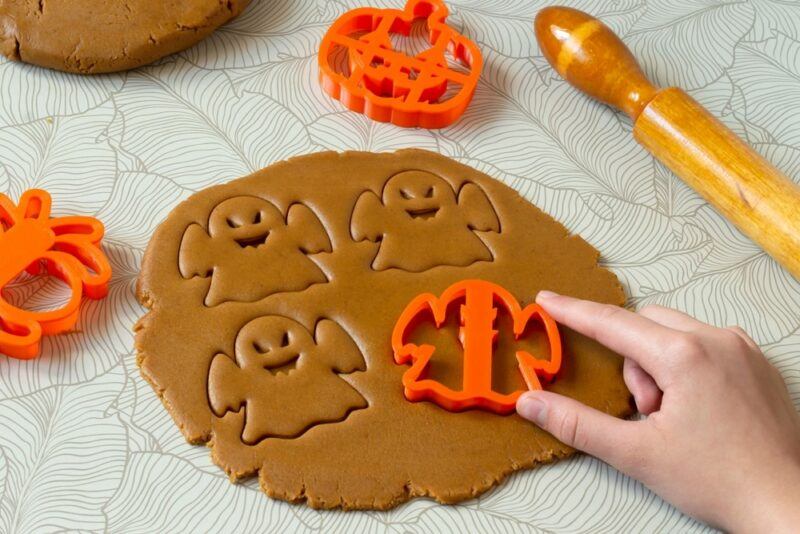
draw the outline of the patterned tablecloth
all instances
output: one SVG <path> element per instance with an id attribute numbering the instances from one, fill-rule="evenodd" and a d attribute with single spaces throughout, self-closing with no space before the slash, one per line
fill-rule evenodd
<path id="1" fill-rule="evenodd" d="M 509 184 L 600 249 L 603 264 L 619 275 L 634 307 L 653 302 L 675 307 L 717 325 L 740 324 L 758 341 L 789 383 L 795 403 L 800 404 L 800 284 L 633 142 L 627 118 L 580 95 L 553 74 L 534 42 L 530 23 L 543 2 L 531 0 L 451 0 L 452 22 L 481 46 L 487 63 L 474 101 L 462 120 L 442 131 L 407 130 L 371 122 L 324 96 L 317 85 L 315 52 L 324 30 L 336 17 L 364 0 L 256 0 L 238 20 L 193 48 L 147 68 L 117 75 L 81 77 L 0 61 L 0 189 L 16 199 L 26 188 L 43 187 L 53 193 L 56 215 L 77 212 L 99 216 L 107 226 L 106 248 L 115 272 L 107 300 L 84 304 L 77 332 L 44 341 L 42 358 L 27 363 L 0 357 L 0 532 L 101 531 L 133 533 L 215 531 L 527 532 L 532 531 L 691 531 L 704 529 L 634 482 L 592 458 L 581 457 L 511 477 L 499 488 L 471 502 L 449 507 L 420 499 L 386 513 L 323 512 L 267 499 L 253 482 L 232 486 L 203 447 L 187 444 L 136 367 L 131 327 L 143 312 L 133 293 L 144 250 L 154 229 L 173 206 L 196 190 L 241 176 L 293 155 L 322 150 L 428 148 L 474 166 Z M 566 2 L 597 15 L 622 36 L 658 84 L 682 86 L 790 176 L 800 179 L 800 4 L 792 0 L 585 0 Z M 65 297 L 58 285 L 27 278 L 17 284 L 12 298 L 34 309 Z M 370 0 L 380 6 L 399 6 L 395 0 Z"/>

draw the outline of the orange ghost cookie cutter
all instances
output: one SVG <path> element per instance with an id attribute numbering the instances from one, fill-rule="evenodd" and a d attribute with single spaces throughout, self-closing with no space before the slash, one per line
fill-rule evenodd
<path id="1" fill-rule="evenodd" d="M 51 198 L 47 191 L 34 189 L 25 192 L 16 206 L 6 195 L 0 194 L 0 302 L 0 353 L 16 358 L 31 359 L 39 354 L 41 336 L 59 334 L 71 329 L 77 321 L 81 299 L 84 292 L 91 299 L 101 299 L 107 294 L 111 268 L 99 245 L 104 233 L 103 223 L 92 217 L 74 216 L 50 218 Z M 22 273 L 39 274 L 43 268 L 51 275 L 60 279 L 71 288 L 70 300 L 59 309 L 39 312 L 24 310 L 8 302 L 2 294 L 2 289 Z"/>
<path id="2" fill-rule="evenodd" d="M 347 12 L 334 22 L 322 40 L 319 53 L 320 82 L 324 90 L 351 110 L 364 114 L 374 120 L 406 127 L 442 128 L 451 124 L 460 117 L 472 99 L 482 67 L 482 55 L 476 44 L 446 24 L 448 9 L 441 0 L 408 0 L 404 10 L 391 9 L 361 8 Z M 395 49 L 390 38 L 391 33 L 409 35 L 413 21 L 425 17 L 431 47 L 412 57 Z M 336 47 L 346 49 L 349 73 L 332 63 Z M 468 70 L 464 72 L 447 65 L 447 51 Z"/>
<path id="3" fill-rule="evenodd" d="M 498 312 L 496 305 L 503 306 L 513 319 L 513 332 L 517 340 L 521 339 L 530 321 L 535 318 L 542 322 L 550 347 L 549 360 L 538 359 L 524 350 L 517 351 L 516 356 L 521 375 L 530 390 L 542 389 L 540 377 L 549 382 L 560 369 L 562 360 L 562 347 L 557 324 L 540 306 L 532 304 L 522 308 L 514 296 L 501 286 L 483 280 L 464 280 L 451 285 L 438 297 L 429 293 L 420 294 L 410 302 L 398 319 L 392 334 L 392 346 L 396 364 L 412 364 L 402 377 L 405 397 L 411 401 L 430 401 L 450 411 L 460 411 L 472 408 L 479 408 L 500 414 L 508 414 L 515 410 L 516 401 L 523 391 L 519 390 L 506 395 L 492 390 L 492 357 L 498 332 L 494 327 Z M 436 381 L 425 377 L 426 369 L 435 349 L 433 345 L 408 343 L 405 339 L 411 327 L 429 312 L 438 328 L 445 322 L 448 305 L 463 298 L 464 302 L 460 307 L 460 320 L 459 339 L 464 350 L 462 390 L 454 390 Z"/>

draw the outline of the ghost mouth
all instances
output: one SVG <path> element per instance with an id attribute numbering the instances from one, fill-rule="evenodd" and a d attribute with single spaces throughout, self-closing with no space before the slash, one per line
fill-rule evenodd
<path id="1" fill-rule="evenodd" d="M 297 364 L 300 356 L 299 354 L 292 357 L 287 361 L 279 366 L 271 367 L 265 367 L 266 370 L 270 372 L 274 376 L 284 376 L 288 375 L 297 368 Z"/>
<path id="2" fill-rule="evenodd" d="M 420 209 L 407 209 L 406 211 L 409 216 L 414 219 L 428 220 L 434 218 L 438 212 L 440 208 L 422 208 Z"/>
<path id="3" fill-rule="evenodd" d="M 256 236 L 238 239 L 235 239 L 236 243 L 242 248 L 244 249 L 249 247 L 256 248 L 261 245 L 265 244 L 266 241 L 269 235 L 269 232 L 265 232 Z"/>

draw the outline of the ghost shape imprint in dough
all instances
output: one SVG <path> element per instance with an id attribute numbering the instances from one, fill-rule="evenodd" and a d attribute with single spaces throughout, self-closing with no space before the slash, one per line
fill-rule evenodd
<path id="1" fill-rule="evenodd" d="M 312 427 L 319 424 L 343 421 L 351 411 L 367 407 L 367 402 L 360 393 L 340 376 L 365 370 L 366 366 L 362 353 L 349 335 L 335 321 L 323 319 L 316 323 L 314 337 L 304 326 L 287 317 L 268 315 L 251 320 L 238 333 L 235 343 L 235 359 L 220 353 L 213 358 L 208 374 L 208 392 L 211 408 L 218 417 L 222 417 L 229 411 L 237 412 L 245 405 L 245 423 L 241 440 L 249 446 L 269 437 L 291 438 L 299 436 Z"/>
<path id="2" fill-rule="evenodd" d="M 205 300 L 206 306 L 215 306 L 227 301 L 255 302 L 275 293 L 303 290 L 314 284 L 328 282 L 327 276 L 309 256 L 332 250 L 328 234 L 317 216 L 305 205 L 296 202 L 289 207 L 285 218 L 278 208 L 268 201 L 255 196 L 239 196 L 221 202 L 210 214 L 207 232 L 199 223 L 188 226 L 181 243 L 179 261 L 181 275 L 186 279 L 194 277 L 212 278 Z"/>
<path id="3" fill-rule="evenodd" d="M 479 261 L 493 261 L 493 253 L 475 232 L 501 232 L 500 223 L 496 213 L 484 191 L 476 184 L 468 182 L 461 186 L 457 194 L 449 183 L 439 176 L 426 171 L 410 170 L 393 175 L 385 184 L 380 198 L 372 191 L 363 192 L 356 202 L 350 225 L 353 240 L 378 242 L 378 251 L 372 263 L 373 270 L 380 271 L 395 268 L 411 272 L 421 272 L 440 265 L 467 266 Z"/>

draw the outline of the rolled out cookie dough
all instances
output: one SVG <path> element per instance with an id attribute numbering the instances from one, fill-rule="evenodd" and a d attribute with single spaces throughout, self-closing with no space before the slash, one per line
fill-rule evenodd
<path id="1" fill-rule="evenodd" d="M 407 367 L 394 364 L 389 338 L 396 318 L 412 298 L 423 291 L 436 294 L 461 279 L 480 278 L 503 285 L 525 306 L 542 288 L 607 303 L 622 304 L 625 298 L 615 275 L 597 265 L 597 251 L 503 184 L 470 167 L 427 151 L 405 150 L 391 154 L 324 153 L 295 158 L 234 181 L 198 192 L 173 210 L 155 234 L 147 250 L 138 287 L 139 300 L 150 310 L 137 325 L 136 344 L 142 375 L 151 383 L 188 441 L 210 444 L 214 461 L 234 479 L 258 474 L 262 489 L 272 497 L 323 508 L 388 509 L 416 496 L 427 496 L 451 504 L 481 494 L 514 471 L 568 456 L 574 451 L 517 415 L 499 416 L 476 409 L 454 414 L 428 402 L 411 403 L 404 398 L 400 379 Z M 619 417 L 630 413 L 630 396 L 622 379 L 620 356 L 562 326 L 565 363 L 551 388 Z M 454 388 L 460 383 L 460 352 L 455 313 L 439 331 L 422 323 L 412 335 L 437 345 L 428 376 Z M 494 356 L 493 385 L 502 393 L 524 388 L 514 360 L 515 343 L 509 337 L 510 323 L 498 318 L 499 339 Z"/>
<path id="2" fill-rule="evenodd" d="M 0 0 L 0 51 L 8 58 L 58 70 L 77 73 L 107 73 L 135 68 L 189 47 L 207 36 L 218 27 L 238 15 L 248 4 L 250 0 L 189 0 L 177 1 L 153 0 Z"/>

